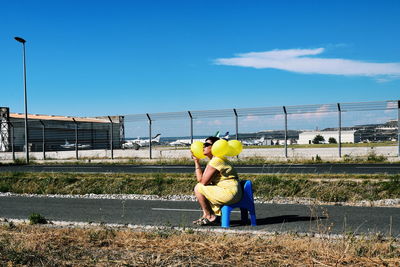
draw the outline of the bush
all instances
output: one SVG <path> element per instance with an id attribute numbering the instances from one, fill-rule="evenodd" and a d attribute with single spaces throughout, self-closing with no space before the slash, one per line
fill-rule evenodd
<path id="1" fill-rule="evenodd" d="M 383 155 L 378 155 L 373 151 L 369 153 L 367 159 L 368 161 L 377 162 L 383 162 L 387 160 L 387 159 L 388 158 Z"/>
<path id="2" fill-rule="evenodd" d="M 313 140 L 312 143 L 315 144 L 319 144 L 325 141 L 324 137 L 320 135 L 316 135 Z"/>
<path id="3" fill-rule="evenodd" d="M 331 144 L 337 144 L 337 142 L 335 138 L 331 137 L 330 137 L 328 141 L 330 145 Z"/>
<path id="4" fill-rule="evenodd" d="M 24 165 L 26 164 L 26 160 L 21 158 L 15 158 L 13 162 L 14 165 Z"/>
<path id="5" fill-rule="evenodd" d="M 32 213 L 29 217 L 30 224 L 46 224 L 48 223 L 46 218 L 41 215 L 37 213 Z"/>

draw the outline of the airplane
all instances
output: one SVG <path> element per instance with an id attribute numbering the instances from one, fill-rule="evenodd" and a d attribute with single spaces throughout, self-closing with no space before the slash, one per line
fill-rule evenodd
<path id="1" fill-rule="evenodd" d="M 241 141 L 243 145 L 249 146 L 252 145 L 262 145 L 264 143 L 265 139 L 265 138 L 263 135 L 262 137 L 258 139 L 248 140 L 243 140 Z"/>
<path id="2" fill-rule="evenodd" d="M 140 137 L 136 138 L 138 139 L 132 140 L 127 140 L 123 145 L 122 143 L 122 148 L 125 149 L 134 148 L 132 149 L 138 150 L 140 147 L 149 146 L 149 139 L 140 139 Z M 161 134 L 158 134 L 152 138 L 151 141 L 152 144 L 157 144 L 160 142 L 160 138 Z"/>
<path id="3" fill-rule="evenodd" d="M 179 139 L 170 143 L 169 144 L 169 145 L 174 146 L 190 146 L 191 144 L 191 139 Z M 226 132 L 224 137 L 221 138 L 227 140 L 229 139 L 229 132 L 230 131 Z M 204 139 L 193 139 L 193 142 L 197 141 L 204 142 Z M 214 136 L 219 137 L 220 137 L 220 134 L 218 130 Z"/>
<path id="4" fill-rule="evenodd" d="M 68 149 L 75 149 L 76 145 L 75 143 L 70 143 L 66 140 L 65 139 L 65 144 L 63 145 L 59 145 L 63 148 Z M 78 144 L 78 148 L 89 148 L 92 147 L 88 144 L 82 145 L 83 144 Z"/>
<path id="5" fill-rule="evenodd" d="M 229 131 L 225 133 L 224 137 L 222 137 L 220 138 L 228 141 L 230 136 L 229 133 Z M 219 138 L 219 135 L 218 136 Z"/>

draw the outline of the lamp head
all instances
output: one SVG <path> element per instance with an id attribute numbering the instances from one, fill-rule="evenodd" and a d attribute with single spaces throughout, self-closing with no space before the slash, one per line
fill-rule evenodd
<path id="1" fill-rule="evenodd" d="M 14 37 L 15 40 L 19 42 L 24 44 L 26 41 L 27 40 L 22 39 L 24 38 L 18 37 Z"/>

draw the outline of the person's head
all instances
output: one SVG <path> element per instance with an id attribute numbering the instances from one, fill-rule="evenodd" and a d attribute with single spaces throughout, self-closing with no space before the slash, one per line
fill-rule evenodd
<path id="1" fill-rule="evenodd" d="M 210 158 L 214 157 L 213 156 L 211 152 L 212 145 L 221 138 L 211 136 L 207 138 L 206 137 L 203 150 L 203 154 Z"/>

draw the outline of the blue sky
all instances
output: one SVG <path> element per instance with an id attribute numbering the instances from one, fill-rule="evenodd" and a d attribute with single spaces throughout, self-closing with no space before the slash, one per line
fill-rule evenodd
<path id="1" fill-rule="evenodd" d="M 400 1 L 190 1 L 77 1 L 73 0 L 45 1 L 12 1 L 0 0 L 0 106 L 9 106 L 12 112 L 23 112 L 22 48 L 12 37 L 19 36 L 26 39 L 29 113 L 80 116 L 92 116 L 216 109 L 387 100 L 400 99 Z"/>

